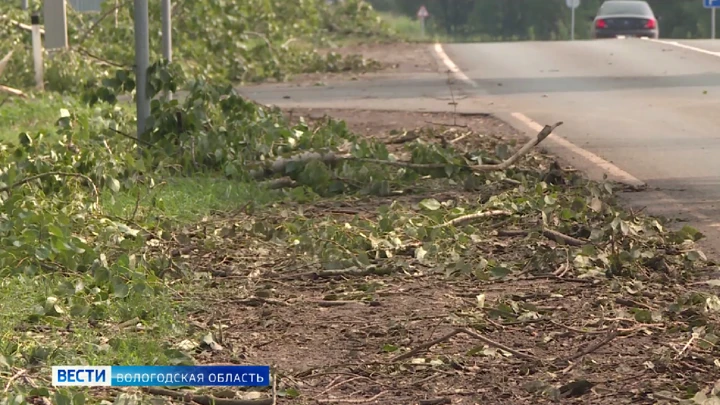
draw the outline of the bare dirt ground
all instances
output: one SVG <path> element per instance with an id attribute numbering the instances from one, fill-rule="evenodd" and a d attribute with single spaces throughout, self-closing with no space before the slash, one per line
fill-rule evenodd
<path id="1" fill-rule="evenodd" d="M 663 260 L 634 279 L 579 278 L 565 258 L 547 265 L 532 265 L 534 254 L 558 245 L 552 240 L 499 236 L 468 245 L 468 256 L 490 256 L 501 262 L 525 262 L 528 268 L 503 280 L 482 282 L 468 276 L 448 277 L 425 266 L 411 255 L 397 255 L 392 274 L 349 274 L 335 276 L 309 266 L 293 252 L 272 242 L 245 237 L 234 239 L 231 246 L 208 249 L 200 243 L 182 246 L 198 271 L 209 271 L 218 277 L 211 283 L 217 293 L 204 298 L 209 305 L 188 321 L 206 332 L 222 325 L 218 338 L 224 349 L 202 352 L 198 358 L 205 363 L 270 364 L 279 376 L 279 404 L 539 404 L 560 401 L 567 404 L 626 404 L 677 403 L 684 392 L 703 389 L 720 378 L 714 347 L 692 339 L 693 326 L 712 330 L 718 317 L 678 300 L 703 286 L 679 280 L 684 270 Z M 454 117 L 449 114 L 331 110 L 326 113 L 345 120 L 351 129 L 366 136 L 381 138 L 398 154 L 403 145 L 393 142 L 406 136 L 420 137 L 428 142 L 451 142 L 460 150 L 484 149 L 502 139 L 518 135 L 509 125 L 484 115 Z M 379 207 L 397 201 L 416 202 L 429 197 L 472 206 L 484 198 L 479 191 L 467 191 L 460 187 L 420 191 L 406 196 L 357 198 L 296 206 L 305 218 L 347 220 L 354 216 L 377 218 Z M 284 217 L 282 204 L 275 211 L 252 217 L 241 212 L 218 220 L 217 224 L 276 223 Z M 421 131 L 403 131 L 454 121 L 475 133 L 461 139 L 461 132 L 451 130 L 433 139 Z M 287 114 L 318 119 L 325 111 L 295 110 Z M 551 168 L 552 158 L 538 155 L 533 160 L 540 167 Z M 654 248 L 670 257 L 680 254 L 659 245 Z M 214 224 L 202 224 L 203 230 Z"/>
<path id="2" fill-rule="evenodd" d="M 311 86 L 323 84 L 330 84 L 350 80 L 359 80 L 373 78 L 386 77 L 392 75 L 400 75 L 437 72 L 439 67 L 431 53 L 430 44 L 414 43 L 392 43 L 382 44 L 370 43 L 368 44 L 360 44 L 344 45 L 336 48 L 318 49 L 318 53 L 325 54 L 334 52 L 344 56 L 353 55 L 360 55 L 367 60 L 379 63 L 378 68 L 366 71 L 350 71 L 334 73 L 314 73 L 293 75 L 285 84 L 296 86 Z M 262 83 L 248 86 L 262 86 Z"/>

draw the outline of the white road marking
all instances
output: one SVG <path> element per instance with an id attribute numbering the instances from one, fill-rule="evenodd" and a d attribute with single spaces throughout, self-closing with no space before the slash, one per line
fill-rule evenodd
<path id="1" fill-rule="evenodd" d="M 463 81 L 472 86 L 472 87 L 476 87 L 477 83 L 469 78 L 465 73 L 461 71 L 458 67 L 448 56 L 443 49 L 442 45 L 439 43 L 435 43 L 434 49 L 437 55 L 443 62 L 447 66 L 450 71 Z"/>
<path id="2" fill-rule="evenodd" d="M 676 41 L 669 41 L 656 39 L 644 38 L 642 39 L 649 41 L 677 47 L 686 49 L 705 54 L 713 56 L 720 57 L 720 52 L 716 52 L 703 49 L 680 43 Z"/>
<path id="3" fill-rule="evenodd" d="M 557 145 L 570 151 L 588 161 L 604 172 L 609 176 L 614 178 L 623 183 L 638 187 L 646 185 L 645 183 L 632 175 L 613 164 L 591 152 L 586 150 L 555 134 L 551 134 L 547 139 Z M 544 126 L 534 121 L 520 112 L 513 112 L 512 116 L 522 122 L 531 129 L 540 133 Z"/>
<path id="4" fill-rule="evenodd" d="M 583 158 L 603 171 L 610 176 L 615 178 L 619 181 L 634 186 L 643 186 L 645 183 L 627 172 L 593 153 L 582 148 L 561 137 L 551 134 L 548 138 L 550 141 Z M 452 72 L 462 80 L 476 88 L 477 84 L 460 70 L 457 66 L 447 55 L 444 51 L 440 43 L 436 43 L 434 49 L 438 56 L 448 68 Z M 542 130 L 543 126 L 523 114 L 519 112 L 515 112 L 511 115 L 533 130 L 538 132 Z"/>

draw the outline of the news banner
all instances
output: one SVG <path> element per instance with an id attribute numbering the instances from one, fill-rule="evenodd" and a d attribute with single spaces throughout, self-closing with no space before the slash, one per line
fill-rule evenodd
<path id="1" fill-rule="evenodd" d="M 90 386 L 97 387 L 102 386 L 113 387 L 192 386 L 270 386 L 270 366 L 248 366 L 222 365 L 220 366 L 52 366 L 52 385 L 57 386 Z"/>

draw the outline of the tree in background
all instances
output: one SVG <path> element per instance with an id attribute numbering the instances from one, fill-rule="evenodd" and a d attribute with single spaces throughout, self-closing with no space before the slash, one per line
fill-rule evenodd
<path id="1" fill-rule="evenodd" d="M 425 4 L 432 17 L 428 20 L 429 32 L 437 34 L 442 34 L 457 40 L 552 40 L 569 38 L 570 10 L 565 4 L 565 0 L 368 0 L 376 10 L 414 17 L 420 6 Z M 710 12 L 702 6 L 702 0 L 647 0 L 660 19 L 661 36 L 675 38 L 708 38 L 710 34 Z M 590 20 L 604 0 L 581 0 L 581 5 L 576 11 L 576 38 L 588 38 L 590 31 Z"/>

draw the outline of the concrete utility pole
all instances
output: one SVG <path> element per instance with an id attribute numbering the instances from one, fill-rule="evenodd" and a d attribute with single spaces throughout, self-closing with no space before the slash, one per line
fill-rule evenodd
<path id="1" fill-rule="evenodd" d="M 141 138 L 146 128 L 146 121 L 150 114 L 150 104 L 147 92 L 147 71 L 149 67 L 149 44 L 148 11 L 148 0 L 134 0 L 134 18 L 135 52 L 136 86 L 137 128 L 137 136 Z"/>
<path id="2" fill-rule="evenodd" d="M 171 11 L 171 0 L 162 0 L 162 50 L 163 58 L 172 63 L 172 34 Z M 172 100 L 172 92 L 166 93 L 167 100 Z"/>
<path id="3" fill-rule="evenodd" d="M 711 11 L 711 39 L 715 39 L 716 37 L 716 8 L 712 8 Z"/>
<path id="4" fill-rule="evenodd" d="M 41 28 L 39 15 L 34 14 L 31 16 L 32 32 L 32 48 L 34 64 L 36 87 L 39 90 L 44 90 L 44 76 L 43 51 L 41 34 L 40 30 Z"/>
<path id="5" fill-rule="evenodd" d="M 21 4 L 21 8 L 24 10 L 27 10 L 29 7 L 28 0 L 22 0 Z"/>

